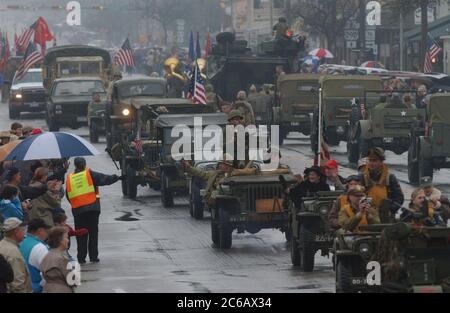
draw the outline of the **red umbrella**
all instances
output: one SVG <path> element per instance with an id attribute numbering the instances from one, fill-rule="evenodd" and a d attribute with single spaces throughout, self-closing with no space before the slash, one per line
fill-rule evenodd
<path id="1" fill-rule="evenodd" d="M 309 55 L 315 56 L 319 58 L 330 58 L 328 59 L 334 58 L 334 56 L 329 50 L 322 48 L 317 48 L 319 49 L 315 49 L 309 52 Z"/>

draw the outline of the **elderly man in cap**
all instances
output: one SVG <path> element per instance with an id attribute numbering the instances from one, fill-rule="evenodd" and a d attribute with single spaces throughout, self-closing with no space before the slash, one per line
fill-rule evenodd
<path id="1" fill-rule="evenodd" d="M 28 232 L 25 238 L 21 243 L 19 249 L 26 262 L 31 278 L 33 293 L 42 293 L 43 286 L 44 282 L 41 275 L 40 266 L 42 261 L 49 251 L 47 244 L 45 242 L 48 237 L 48 231 L 51 227 L 46 224 L 42 219 L 34 219 L 29 222 L 28 227 Z"/>
<path id="2" fill-rule="evenodd" d="M 333 191 L 340 190 L 345 190 L 345 180 L 339 174 L 338 165 L 337 161 L 333 160 L 329 160 L 325 165 L 325 174 L 327 178 L 326 183 L 331 187 L 329 188 Z"/>
<path id="3" fill-rule="evenodd" d="M 362 169 L 361 180 L 362 184 L 365 188 L 368 196 L 373 199 L 373 206 L 379 210 L 386 201 L 390 201 L 389 205 L 391 216 L 394 216 L 398 209 L 404 202 L 404 195 L 396 176 L 390 173 L 388 166 L 384 163 L 385 159 L 385 153 L 383 149 L 376 147 L 368 150 L 367 165 Z"/>
<path id="4" fill-rule="evenodd" d="M 195 176 L 207 181 L 204 198 L 205 202 L 209 205 L 215 205 L 215 197 L 216 191 L 225 178 L 231 175 L 231 174 L 235 168 L 233 162 L 233 157 L 227 154 L 224 154 L 222 160 L 219 160 L 218 162 L 216 171 L 207 171 L 196 168 L 190 165 L 186 160 L 182 160 L 181 162 L 185 171 L 192 176 Z"/>
<path id="5" fill-rule="evenodd" d="M 307 168 L 304 172 L 306 179 L 302 182 L 291 189 L 286 190 L 292 200 L 297 207 L 301 207 L 302 199 L 306 197 L 312 196 L 321 191 L 330 191 L 329 185 L 325 183 L 325 178 L 319 166 L 314 166 L 310 168 Z"/>
<path id="6" fill-rule="evenodd" d="M 255 117 L 253 109 L 251 105 L 247 100 L 247 96 L 245 91 L 239 91 L 237 95 L 237 99 L 235 102 L 234 107 L 235 109 L 240 111 L 244 117 L 244 126 L 255 125 Z"/>
<path id="7" fill-rule="evenodd" d="M 116 175 L 107 175 L 95 172 L 86 167 L 86 159 L 79 157 L 74 159 L 75 171 L 73 174 L 69 174 L 66 180 L 66 192 L 67 198 L 71 205 L 73 215 L 76 229 L 88 229 L 89 234 L 82 236 L 76 238 L 78 251 L 77 257 L 80 264 L 86 263 L 85 259 L 89 251 L 90 262 L 98 263 L 98 228 L 100 212 L 100 199 L 98 187 L 111 185 L 124 178 Z"/>
<path id="8" fill-rule="evenodd" d="M 360 226 L 367 225 L 375 224 L 379 224 L 380 220 L 378 212 L 372 205 L 372 204 L 366 196 L 365 192 L 365 188 L 361 186 L 356 186 L 348 190 L 347 195 L 348 199 L 348 203 L 343 206 L 339 212 L 339 224 L 342 230 L 347 232 L 351 232 L 358 231 Z"/>
<path id="9" fill-rule="evenodd" d="M 3 230 L 5 234 L 5 238 L 0 243 L 0 252 L 12 268 L 14 273 L 14 280 L 6 285 L 9 293 L 32 293 L 32 287 L 29 273 L 25 262 L 19 248 L 19 244 L 24 240 L 25 232 L 25 226 L 22 221 L 16 218 L 10 218 L 5 220 L 3 226 Z"/>

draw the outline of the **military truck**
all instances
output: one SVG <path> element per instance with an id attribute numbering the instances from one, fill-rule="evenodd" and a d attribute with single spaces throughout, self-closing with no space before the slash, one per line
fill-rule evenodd
<path id="1" fill-rule="evenodd" d="M 278 80 L 277 90 L 278 94 L 276 107 L 274 109 L 274 124 L 280 125 L 280 145 L 291 131 L 300 132 L 306 135 L 310 135 L 311 129 L 311 120 L 313 112 L 318 108 L 319 98 L 319 86 L 320 75 L 316 74 L 289 74 L 281 76 Z"/>
<path id="2" fill-rule="evenodd" d="M 144 104 L 147 100 L 151 102 L 155 99 L 167 98 L 167 94 L 166 81 L 161 78 L 153 78 L 145 76 L 132 76 L 114 82 L 109 90 L 110 94 L 108 96 L 109 101 L 106 102 L 105 111 L 106 112 L 104 120 L 100 123 L 104 125 L 106 136 L 108 149 L 111 149 L 116 143 L 120 141 L 120 134 L 129 127 L 132 116 L 130 114 L 132 110 L 132 103 Z M 186 104 L 186 100 L 181 102 Z"/>
<path id="3" fill-rule="evenodd" d="M 292 184 L 296 181 L 295 177 L 291 174 L 289 169 L 275 171 L 245 176 L 232 176 L 225 178 L 219 189 L 213 205 L 208 205 L 211 212 L 211 231 L 212 241 L 219 249 L 230 249 L 232 245 L 232 234 L 235 229 L 240 233 L 248 232 L 254 234 L 258 233 L 262 229 L 279 229 L 286 234 L 287 239 L 291 236 L 288 230 L 288 212 L 283 204 L 284 190 L 279 178 L 280 174 L 283 173 L 284 179 L 287 183 Z"/>
<path id="4" fill-rule="evenodd" d="M 329 256 L 330 251 L 333 246 L 335 236 L 334 231 L 330 226 L 328 220 L 329 213 L 334 203 L 343 192 L 319 192 L 313 197 L 303 199 L 301 208 L 297 208 L 292 204 L 290 205 L 289 220 L 290 230 L 292 234 L 291 249 L 291 258 L 292 264 L 306 272 L 310 272 L 314 270 L 315 255 L 320 249 L 322 256 Z"/>
<path id="5" fill-rule="evenodd" d="M 43 61 L 42 70 L 44 88 L 48 91 L 51 90 L 54 80 L 61 78 L 76 77 L 92 77 L 99 78 L 104 82 L 105 88 L 107 88 L 110 78 L 112 66 L 111 61 L 111 57 L 108 51 L 96 47 L 80 45 L 65 45 L 48 49 Z"/>
<path id="6" fill-rule="evenodd" d="M 353 104 L 356 98 L 363 98 L 365 90 L 382 90 L 382 82 L 379 77 L 371 76 L 347 76 L 337 75 L 335 76 L 323 76 L 320 81 L 322 92 L 322 109 L 323 135 L 326 142 L 330 145 L 337 146 L 342 141 L 347 141 L 349 137 L 349 122 Z M 318 135 L 319 109 L 315 110 L 311 125 L 311 149 L 316 153 L 318 146 Z"/>
<path id="7" fill-rule="evenodd" d="M 114 161 L 120 162 L 121 173 L 127 177 L 122 183 L 122 189 L 123 195 L 132 198 L 136 198 L 138 185 L 147 186 L 157 191 L 161 190 L 163 203 L 167 207 L 173 206 L 173 198 L 172 191 L 178 190 L 170 180 L 170 185 L 162 185 L 161 182 L 166 182 L 177 174 L 181 173 L 176 164 L 171 157 L 171 146 L 175 140 L 171 139 L 171 130 L 176 125 L 184 125 L 195 117 L 203 117 L 203 124 L 207 125 L 209 119 L 213 119 L 211 115 L 211 108 L 207 106 L 195 105 L 190 101 L 185 99 L 156 98 L 147 100 L 137 99 L 132 99 L 128 108 L 122 114 L 128 116 L 128 127 L 120 129 L 118 136 L 121 142 L 116 144 L 110 151 Z M 187 189 L 186 179 L 182 177 L 184 185 L 178 181 L 178 186 L 183 186 Z M 225 114 L 220 114 L 221 121 L 226 120 Z M 213 121 L 220 124 L 218 118 Z M 180 174 L 178 177 L 184 176 Z"/>
<path id="8" fill-rule="evenodd" d="M 404 223 L 384 224 L 362 226 L 360 233 L 346 234 L 341 236 L 336 240 L 335 257 L 336 292 L 367 292 L 420 293 L 435 293 L 450 292 L 450 243 L 448 239 L 450 235 L 450 228 L 436 227 L 419 227 Z M 380 284 L 377 284 L 376 280 L 369 283 L 368 278 L 376 278 L 377 274 L 380 279 Z M 371 271 L 374 275 L 368 276 Z"/>
<path id="9" fill-rule="evenodd" d="M 373 147 L 378 147 L 392 151 L 398 155 L 402 154 L 408 150 L 411 142 L 410 135 L 412 127 L 425 118 L 425 109 L 416 109 L 415 104 L 416 95 L 415 91 L 402 90 L 388 93 L 384 91 L 366 91 L 364 97 L 355 102 L 350 119 L 350 130 L 347 145 L 348 158 L 350 163 L 355 163 L 362 158 L 366 157 L 369 149 Z M 406 97 L 410 99 L 405 102 Z"/>
<path id="10" fill-rule="evenodd" d="M 241 90 L 248 91 L 251 85 L 261 86 L 265 84 L 271 84 L 276 85 L 276 67 L 281 65 L 286 73 L 295 72 L 296 59 L 299 53 L 304 50 L 303 42 L 288 41 L 290 42 L 283 46 L 278 45 L 276 41 L 270 41 L 262 43 L 258 54 L 253 53 L 245 40 L 236 40 L 233 33 L 225 32 L 217 35 L 217 44 L 213 46 L 207 61 L 207 77 L 214 87 L 215 91 L 222 100 L 231 102 L 235 100 L 237 93 Z"/>
<path id="11" fill-rule="evenodd" d="M 48 100 L 46 106 L 46 121 L 50 131 L 59 131 L 60 127 L 64 126 L 68 126 L 75 129 L 87 124 L 88 105 L 92 98 L 92 93 L 99 93 L 105 102 L 106 98 L 106 91 L 103 83 L 100 78 L 92 77 L 69 77 L 63 78 L 55 79 L 49 92 Z"/>
<path id="12" fill-rule="evenodd" d="M 410 183 L 417 184 L 421 181 L 422 177 L 433 177 L 434 169 L 450 168 L 450 137 L 448 136 L 450 129 L 450 123 L 449 119 L 450 109 L 449 103 L 450 99 L 450 94 L 433 94 L 429 100 L 426 110 L 426 123 L 420 124 L 413 128 L 411 136 L 411 144 L 408 153 L 408 176 Z"/>

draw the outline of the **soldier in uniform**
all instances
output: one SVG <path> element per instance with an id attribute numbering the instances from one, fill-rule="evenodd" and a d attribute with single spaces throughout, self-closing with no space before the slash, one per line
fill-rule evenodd
<path id="1" fill-rule="evenodd" d="M 229 124 L 234 126 L 243 125 L 244 119 L 244 117 L 240 110 L 232 110 L 228 115 L 228 120 Z"/>
<path id="2" fill-rule="evenodd" d="M 242 113 L 244 117 L 244 126 L 255 125 L 255 118 L 252 106 L 251 105 L 247 100 L 246 92 L 244 91 L 239 91 L 237 95 L 237 100 L 235 101 L 234 108 Z"/>
<path id="3" fill-rule="evenodd" d="M 288 30 L 289 30 L 289 27 L 286 18 L 282 17 L 280 17 L 277 24 L 274 25 L 273 30 L 275 33 L 275 39 L 277 39 L 277 40 L 285 38 Z"/>
<path id="4" fill-rule="evenodd" d="M 339 223 L 339 213 L 342 207 L 343 207 L 349 203 L 348 197 L 347 194 L 343 194 L 335 201 L 329 213 L 328 218 L 329 223 L 332 229 L 337 230 L 341 228 L 340 224 Z M 346 181 L 346 191 L 361 185 L 360 177 L 356 175 L 355 175 L 348 177 Z"/>
<path id="5" fill-rule="evenodd" d="M 234 169 L 235 169 L 232 161 L 229 155 L 225 154 L 222 160 L 218 162 L 216 171 L 206 171 L 196 168 L 192 167 L 187 161 L 183 160 L 181 162 L 185 171 L 189 174 L 200 178 L 207 181 L 206 190 L 204 197 L 205 202 L 209 205 L 215 205 L 215 197 L 217 194 L 217 190 L 225 178 L 230 176 Z"/>
<path id="6" fill-rule="evenodd" d="M 367 165 L 362 168 L 360 176 L 362 185 L 366 188 L 366 192 L 369 197 L 373 199 L 373 204 L 375 208 L 380 209 L 384 201 L 389 200 L 389 207 L 392 215 L 394 215 L 398 209 L 404 202 L 404 195 L 400 185 L 395 175 L 391 174 L 387 165 L 384 163 L 385 159 L 385 154 L 384 150 L 378 147 L 368 149 Z"/>
<path id="7" fill-rule="evenodd" d="M 207 105 L 211 107 L 216 111 L 218 110 L 217 97 L 216 93 L 214 92 L 214 88 L 211 84 L 207 84 L 205 88 L 206 93 Z"/>

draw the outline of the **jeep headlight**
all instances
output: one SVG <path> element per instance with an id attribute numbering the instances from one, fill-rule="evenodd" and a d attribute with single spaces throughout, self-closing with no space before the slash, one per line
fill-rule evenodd
<path id="1" fill-rule="evenodd" d="M 370 257 L 371 253 L 371 249 L 369 244 L 367 243 L 361 243 L 358 248 L 360 254 L 365 257 Z"/>
<path id="2" fill-rule="evenodd" d="M 319 209 L 320 214 L 323 215 L 327 215 L 328 213 L 328 206 L 321 206 Z"/>
<path id="3" fill-rule="evenodd" d="M 227 195 L 231 194 L 231 187 L 227 185 L 223 185 L 220 187 L 222 192 Z"/>
<path id="4" fill-rule="evenodd" d="M 129 116 L 130 114 L 130 110 L 128 109 L 123 109 L 122 114 L 125 116 Z"/>
<path id="5" fill-rule="evenodd" d="M 23 98 L 22 94 L 19 93 L 15 95 L 15 98 L 20 100 L 21 99 Z"/>

